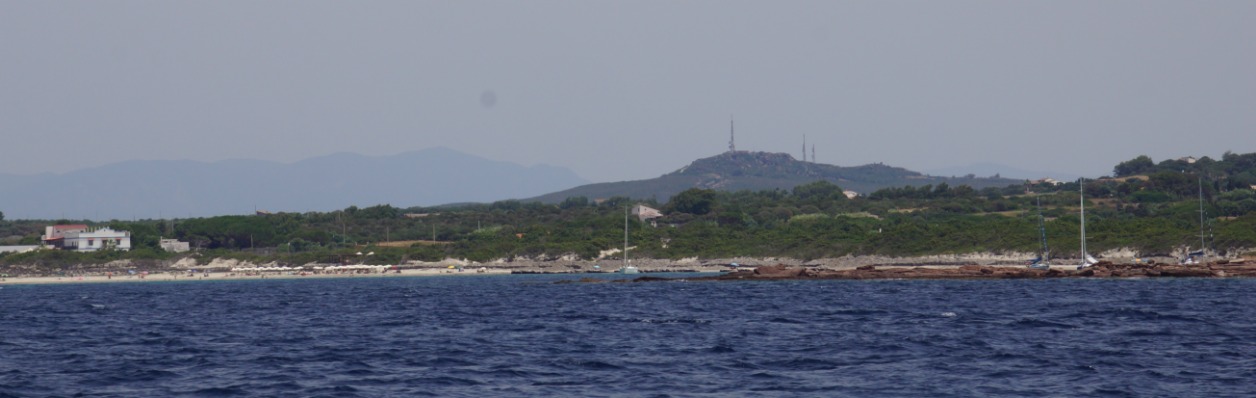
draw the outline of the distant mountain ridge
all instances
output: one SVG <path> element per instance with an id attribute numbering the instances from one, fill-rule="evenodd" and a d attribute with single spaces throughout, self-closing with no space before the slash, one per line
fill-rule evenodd
<path id="1" fill-rule="evenodd" d="M 979 189 L 987 187 L 1002 187 L 1023 182 L 1017 179 L 972 177 L 943 177 L 929 176 L 902 168 L 879 164 L 846 167 L 800 161 L 788 154 L 777 153 L 737 151 L 700 159 L 676 171 L 653 179 L 591 184 L 528 199 L 548 203 L 562 202 L 565 198 L 582 196 L 591 199 L 625 196 L 637 199 L 654 199 L 661 202 L 682 191 L 693 188 L 715 189 L 724 191 L 790 189 L 796 186 L 822 180 L 831 182 L 844 189 L 866 194 L 887 187 L 918 186 L 945 183 L 952 186 L 967 185 Z"/>
<path id="2" fill-rule="evenodd" d="M 437 205 L 454 202 L 485 202 L 532 196 L 587 183 L 569 169 L 545 165 L 527 167 L 512 163 L 488 160 L 446 148 L 431 148 L 396 155 L 375 157 L 348 153 L 339 153 L 307 159 L 289 164 L 257 160 L 233 160 L 212 162 L 153 160 L 128 161 L 61 174 L 19 175 L 0 174 L 0 209 L 8 219 L 86 219 L 179 218 L 251 213 L 256 210 L 299 212 L 336 210 L 352 206 L 368 206 L 385 203 L 400 207 Z"/>

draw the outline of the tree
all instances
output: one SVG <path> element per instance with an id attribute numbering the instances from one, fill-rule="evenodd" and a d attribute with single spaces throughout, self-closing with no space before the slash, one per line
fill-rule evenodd
<path id="1" fill-rule="evenodd" d="M 4 216 L 3 212 L 0 212 L 0 221 L 3 221 L 4 220 Z"/>
<path id="2" fill-rule="evenodd" d="M 587 207 L 589 202 L 588 198 L 584 196 L 575 196 L 566 198 L 560 205 L 560 209 L 570 209 L 580 207 Z"/>
<path id="3" fill-rule="evenodd" d="M 847 199 L 843 193 L 843 191 L 839 186 L 827 181 L 822 180 L 811 183 L 795 186 L 792 194 L 800 199 L 814 202 L 823 201 L 834 201 Z"/>
<path id="4" fill-rule="evenodd" d="M 671 198 L 667 206 L 670 210 L 697 215 L 704 215 L 710 212 L 714 205 L 716 194 L 715 190 L 705 189 L 691 188 L 680 193 Z"/>
<path id="5" fill-rule="evenodd" d="M 1152 159 L 1145 155 L 1141 155 L 1128 161 L 1122 162 L 1114 167 L 1114 173 L 1116 177 L 1120 177 L 1141 174 L 1146 174 L 1154 171 L 1156 167 Z"/>

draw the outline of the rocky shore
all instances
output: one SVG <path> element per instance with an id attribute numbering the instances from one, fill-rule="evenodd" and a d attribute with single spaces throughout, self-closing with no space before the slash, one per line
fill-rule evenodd
<path id="1" fill-rule="evenodd" d="M 826 279 L 849 280 L 900 279 L 1035 279 L 1058 278 L 1133 278 L 1178 277 L 1216 278 L 1237 277 L 1256 277 L 1256 264 L 1226 261 L 1195 265 L 1143 264 L 1118 264 L 1104 262 L 1079 270 L 1074 266 L 1045 269 L 1031 269 L 1024 266 L 988 266 L 974 265 L 952 266 L 915 266 L 911 267 L 891 266 L 880 267 L 869 265 L 842 270 L 793 266 L 781 264 L 741 270 L 710 277 L 690 278 L 689 281 L 702 280 L 813 280 Z"/>
<path id="2" fill-rule="evenodd" d="M 863 279 L 908 279 L 1104 277 L 1135 277 L 1188 276 L 1201 277 L 1256 276 L 1256 258 L 1227 258 L 1203 265 L 1177 265 L 1173 257 L 1154 257 L 1134 258 L 1131 253 L 1104 253 L 1105 262 L 1085 270 L 1076 270 L 1074 264 L 1081 260 L 1053 259 L 1059 265 L 1049 270 L 1033 270 L 1025 267 L 1024 261 L 1030 253 L 985 253 L 904 257 L 876 256 L 852 256 L 806 260 L 788 258 L 656 259 L 634 259 L 630 263 L 644 273 L 670 273 L 691 272 L 722 273 L 719 277 L 739 279 L 778 278 L 785 274 L 792 278 Z M 307 271 L 345 265 L 320 263 L 296 264 L 263 263 L 217 258 L 206 261 L 191 256 L 167 261 L 143 260 L 122 260 L 101 264 L 29 265 L 11 265 L 0 267 L 0 275 L 19 276 L 121 275 L 125 273 L 186 273 L 196 269 L 202 272 L 230 272 L 239 268 L 278 267 L 291 270 Z M 419 273 L 459 273 L 464 272 L 530 274 L 592 274 L 613 272 L 623 264 L 617 260 L 585 260 L 574 258 L 517 258 L 481 262 L 453 259 L 431 262 L 410 261 L 387 266 L 391 270 Z"/>

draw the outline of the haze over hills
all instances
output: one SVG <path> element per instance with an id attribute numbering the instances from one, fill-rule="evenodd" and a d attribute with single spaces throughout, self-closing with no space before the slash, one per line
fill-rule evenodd
<path id="1" fill-rule="evenodd" d="M 637 199 L 654 199 L 662 202 L 678 193 L 691 188 L 715 189 L 724 191 L 790 189 L 796 186 L 822 180 L 831 182 L 846 190 L 851 190 L 864 194 L 886 187 L 918 186 L 943 183 L 955 186 L 968 185 L 978 189 L 994 186 L 1001 187 L 1024 182 L 1019 179 L 997 178 L 937 177 L 883 164 L 875 164 L 847 167 L 800 161 L 788 154 L 780 153 L 737 151 L 700 159 L 676 171 L 653 179 L 591 184 L 540 196 L 530 199 L 547 203 L 558 203 L 570 197 L 582 196 L 591 199 L 625 196 Z"/>
<path id="2" fill-rule="evenodd" d="M 936 176 L 961 176 L 971 174 L 978 176 L 999 176 L 1005 178 L 1025 179 L 1034 180 L 1045 178 L 1051 178 L 1061 181 L 1070 181 L 1078 179 L 1082 175 L 1054 171 L 1026 170 L 998 163 L 984 162 L 978 162 L 964 165 L 925 170 L 925 173 Z"/>
<path id="3" fill-rule="evenodd" d="M 345 153 L 312 158 L 288 164 L 256 160 L 234 160 L 209 163 L 192 161 L 129 161 L 61 174 L 19 175 L 0 174 L 0 209 L 7 219 L 89 219 L 93 220 L 196 217 L 235 214 L 250 214 L 255 210 L 297 212 L 334 210 L 354 206 L 389 204 L 399 207 L 428 206 L 457 202 L 484 202 L 537 195 L 589 182 L 565 168 L 543 165 L 527 167 L 512 163 L 489 160 L 445 148 L 432 148 L 390 156 L 374 157 Z"/>
<path id="4" fill-rule="evenodd" d="M 433 148 L 395 155 L 378 157 L 341 153 L 312 158 L 289 164 L 257 160 L 235 160 L 212 162 L 154 160 L 124 162 L 62 174 L 20 175 L 0 174 L 0 209 L 8 219 L 88 219 L 93 220 L 197 217 L 251 213 L 255 210 L 278 212 L 332 211 L 348 207 L 390 204 L 399 207 L 424 206 L 517 199 L 555 203 L 576 195 L 592 199 L 620 196 L 661 201 L 692 187 L 727 191 L 785 189 L 821 180 L 864 194 L 883 188 L 934 184 L 967 185 L 979 188 L 1023 183 L 1023 178 L 955 177 L 932 176 L 880 163 L 849 167 L 800 161 L 788 154 L 740 151 L 699 159 L 678 170 L 652 179 L 590 184 L 566 168 L 543 165 L 527 167 L 512 163 L 488 160 L 446 148 Z"/>

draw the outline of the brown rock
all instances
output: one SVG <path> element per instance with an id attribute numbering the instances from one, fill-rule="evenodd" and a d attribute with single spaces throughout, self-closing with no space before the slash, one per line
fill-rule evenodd
<path id="1" fill-rule="evenodd" d="M 1161 269 L 1160 276 L 1171 277 L 1208 277 L 1212 276 L 1212 272 L 1209 268 L 1178 266 L 1166 266 Z"/>
<path id="2" fill-rule="evenodd" d="M 790 268 L 783 264 L 778 264 L 771 266 L 762 266 L 755 268 L 754 273 L 757 277 L 774 278 L 781 278 L 800 277 L 806 274 L 806 268 Z"/>

